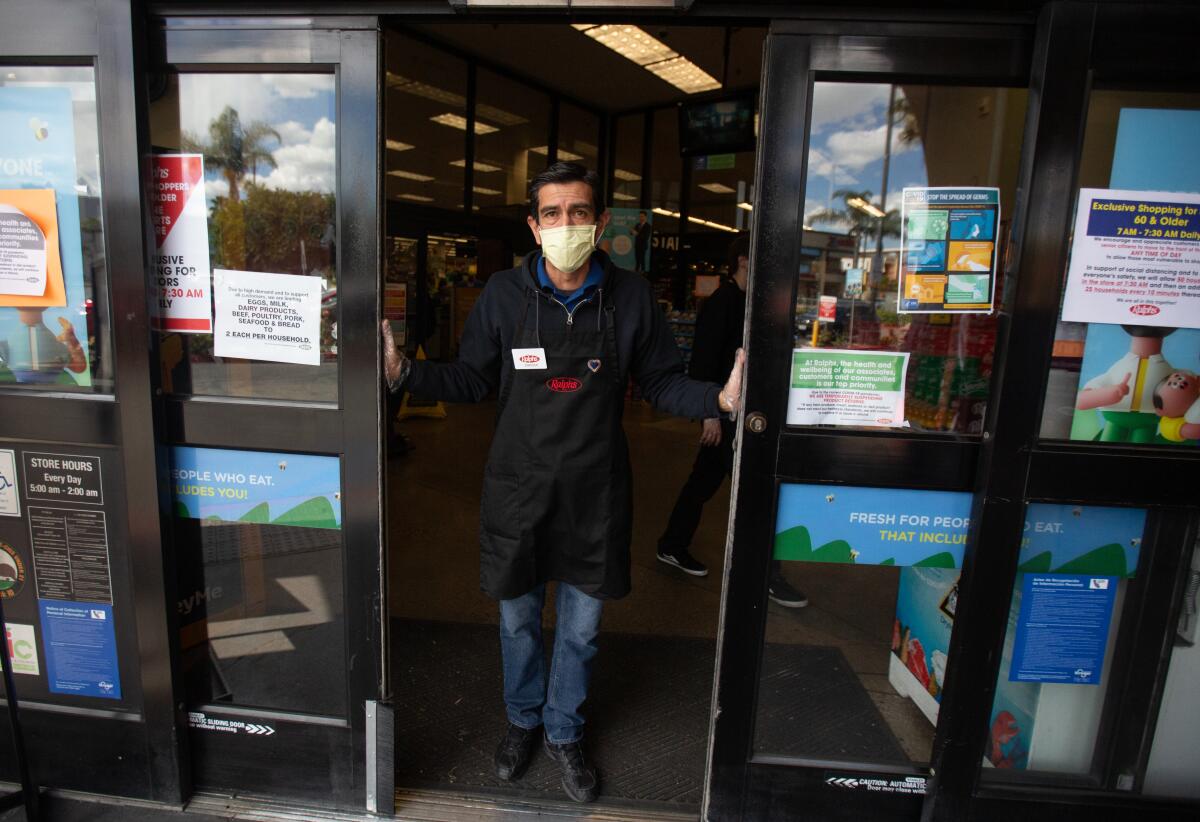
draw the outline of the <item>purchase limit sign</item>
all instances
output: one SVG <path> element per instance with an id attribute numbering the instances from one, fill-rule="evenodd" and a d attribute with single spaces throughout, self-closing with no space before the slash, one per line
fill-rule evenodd
<path id="1" fill-rule="evenodd" d="M 189 333 L 212 333 L 212 297 L 210 293 L 209 240 L 202 154 L 169 154 L 153 156 L 150 198 L 156 246 L 152 276 L 153 327 L 159 330 Z"/>
<path id="2" fill-rule="evenodd" d="M 1081 188 L 1062 315 L 1064 321 L 1194 328 L 1200 327 L 1200 195 L 1193 194 Z"/>
<path id="3" fill-rule="evenodd" d="M 215 311 L 214 353 L 218 356 L 312 365 L 320 364 L 320 314 L 321 278 L 307 276 L 213 269 Z"/>
<path id="4" fill-rule="evenodd" d="M 835 349 L 794 349 L 793 354 L 787 420 L 787 425 L 827 425 L 901 427 L 906 425 L 904 407 L 904 386 L 909 354 L 905 352 L 869 352 Z"/>

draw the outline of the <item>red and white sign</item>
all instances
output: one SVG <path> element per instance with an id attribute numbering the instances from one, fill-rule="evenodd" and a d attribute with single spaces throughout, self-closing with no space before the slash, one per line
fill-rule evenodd
<path id="1" fill-rule="evenodd" d="M 515 370 L 545 370 L 547 366 L 546 356 L 543 348 L 512 348 L 513 361 Z"/>
<path id="2" fill-rule="evenodd" d="M 210 261 L 203 165 L 203 156 L 199 154 L 175 154 L 153 156 L 150 197 L 156 244 L 152 275 L 154 316 L 153 325 L 157 330 L 189 333 L 211 333 L 213 328 Z"/>
<path id="3" fill-rule="evenodd" d="M 821 296 L 819 299 L 818 322 L 832 322 L 836 320 L 836 316 L 837 296 Z"/>

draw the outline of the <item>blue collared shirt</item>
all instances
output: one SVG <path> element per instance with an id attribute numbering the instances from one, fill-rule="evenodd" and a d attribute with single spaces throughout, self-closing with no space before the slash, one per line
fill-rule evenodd
<path id="1" fill-rule="evenodd" d="M 604 275 L 603 268 L 593 255 L 591 259 L 588 273 L 581 287 L 572 292 L 567 293 L 561 292 L 554 286 L 546 271 L 545 260 L 544 256 L 539 256 L 537 263 L 537 273 L 539 284 L 544 288 L 549 287 L 555 298 L 565 305 L 568 311 L 572 310 L 577 304 L 602 284 Z"/>

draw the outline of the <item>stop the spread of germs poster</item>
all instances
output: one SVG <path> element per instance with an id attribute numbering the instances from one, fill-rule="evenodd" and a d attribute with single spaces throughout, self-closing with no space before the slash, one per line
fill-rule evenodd
<path id="1" fill-rule="evenodd" d="M 897 291 L 898 311 L 904 313 L 991 313 L 993 304 L 997 261 L 997 236 L 1000 224 L 999 189 L 982 187 L 907 187 L 902 191 L 901 288 Z"/>

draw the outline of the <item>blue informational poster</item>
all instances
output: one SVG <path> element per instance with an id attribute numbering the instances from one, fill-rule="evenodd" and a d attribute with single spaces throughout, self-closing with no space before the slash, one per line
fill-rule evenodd
<path id="1" fill-rule="evenodd" d="M 1080 574 L 1028 574 L 1024 575 L 1020 612 L 1009 677 L 1011 681 L 1085 684 L 1094 685 L 1100 683 L 1118 578 Z"/>
<path id="2" fill-rule="evenodd" d="M 337 457 L 185 447 L 172 448 L 171 482 L 176 516 L 207 521 L 252 523 L 333 529 L 341 528 L 340 462 Z"/>
<path id="3" fill-rule="evenodd" d="M 99 603 L 38 599 L 46 663 L 48 686 L 51 693 L 66 694 L 115 699 L 121 699 L 121 689 L 112 606 Z"/>
<path id="4" fill-rule="evenodd" d="M 967 535 L 972 498 L 968 492 L 953 492 L 795 484 L 786 484 L 780 487 L 774 555 L 781 560 L 954 568 L 960 567 Z"/>
<path id="5" fill-rule="evenodd" d="M 603 235 L 600 245 L 609 255 L 615 265 L 629 270 L 642 271 L 649 271 L 653 215 L 650 211 L 633 208 L 609 208 L 610 222 Z"/>
<path id="6" fill-rule="evenodd" d="M 53 189 L 57 218 L 57 231 L 65 300 L 0 295 L 0 382 L 91 386 L 91 376 L 88 364 L 87 295 L 85 291 L 73 108 L 70 88 L 42 86 L 29 88 L 0 87 L 0 134 L 4 135 L 3 156 L 0 163 L 0 190 Z"/>

